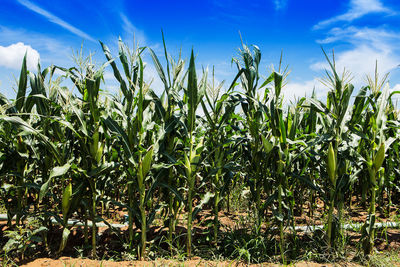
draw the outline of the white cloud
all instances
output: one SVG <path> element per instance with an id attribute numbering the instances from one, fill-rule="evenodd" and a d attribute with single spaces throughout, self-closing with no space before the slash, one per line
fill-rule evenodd
<path id="1" fill-rule="evenodd" d="M 400 62 L 400 59 L 398 55 L 393 54 L 390 50 L 382 49 L 377 49 L 364 44 L 364 45 L 357 46 L 353 49 L 341 52 L 335 55 L 336 66 L 338 71 L 342 71 L 344 67 L 345 68 L 352 72 L 354 76 L 354 83 L 362 82 L 363 76 L 373 72 L 375 68 L 375 62 L 378 61 L 378 71 L 381 73 L 386 73 L 392 70 L 398 66 Z M 328 64 L 322 61 L 311 65 L 311 69 L 315 70 L 319 70 L 328 69 Z"/>
<path id="2" fill-rule="evenodd" d="M 104 81 L 105 80 L 115 80 L 115 77 L 112 71 L 106 70 L 105 70 L 103 74 Z"/>
<path id="3" fill-rule="evenodd" d="M 69 67 L 73 64 L 71 57 L 71 49 L 68 45 L 68 41 L 60 41 L 46 35 L 39 33 L 27 31 L 26 29 L 14 29 L 2 26 L 0 26 L 0 48 L 1 52 L 0 57 L 0 78 L 2 82 L 0 86 L 0 92 L 4 94 L 9 98 L 15 98 L 16 93 L 13 89 L 21 67 L 23 57 L 26 51 L 28 51 L 27 58 L 27 68 L 35 72 L 37 71 L 37 63 L 40 56 L 40 62 L 43 68 L 53 64 L 58 66 Z M 58 70 L 56 74 L 62 74 Z"/>
<path id="4" fill-rule="evenodd" d="M 27 54 L 27 68 L 32 70 L 35 69 L 40 58 L 39 52 L 31 47 L 30 45 L 27 45 L 21 42 L 17 42 L 8 46 L 0 46 L 0 59 L 1 57 L 0 65 L 7 68 L 19 70 L 21 67 L 23 58 L 26 52 Z"/>
<path id="5" fill-rule="evenodd" d="M 375 62 L 378 61 L 378 71 L 383 74 L 391 71 L 399 65 L 400 61 L 400 55 L 396 44 L 400 41 L 400 37 L 399 33 L 394 32 L 381 28 L 366 28 L 348 27 L 346 28 L 334 28 L 329 32 L 327 37 L 319 42 L 324 44 L 331 43 L 338 41 L 343 41 L 351 45 L 351 48 L 334 54 L 335 55 L 337 70 L 341 71 L 345 68 L 352 72 L 354 78 L 352 82 L 356 85 L 360 85 L 365 82 L 365 75 L 373 72 L 375 67 Z M 313 63 L 310 68 L 316 71 L 326 69 L 330 66 L 325 61 Z"/>
<path id="6" fill-rule="evenodd" d="M 85 39 L 89 40 L 93 42 L 97 41 L 92 37 L 86 33 L 79 29 L 73 26 L 67 22 L 35 4 L 27 0 L 18 0 L 19 3 L 27 8 L 40 15 L 41 15 L 46 18 L 51 22 L 58 25 L 76 35 Z"/>
<path id="7" fill-rule="evenodd" d="M 394 94 L 392 97 L 392 99 L 394 103 L 395 107 L 397 107 L 399 116 L 400 118 L 400 94 Z M 392 87 L 391 92 L 398 91 L 400 91 L 400 83 L 399 83 L 397 84 L 396 84 Z"/>
<path id="8" fill-rule="evenodd" d="M 29 32 L 23 29 L 13 29 L 1 26 L 0 27 L 0 41 L 0 45 L 6 46 L 7 45 L 20 42 L 23 42 L 30 46 L 35 48 L 39 52 L 41 56 L 41 63 L 47 64 L 53 64 L 65 66 L 72 64 L 71 57 L 71 50 L 65 42 L 61 42 L 48 36 L 38 33 L 33 32 Z"/>
<path id="9" fill-rule="evenodd" d="M 116 83 L 111 84 L 107 82 L 106 83 L 104 86 L 104 88 L 108 93 L 112 94 L 117 95 L 122 92 L 120 90 L 120 85 Z"/>
<path id="10" fill-rule="evenodd" d="M 144 78 L 147 83 L 151 83 L 150 89 L 151 88 L 157 95 L 161 95 L 164 90 L 164 85 L 160 78 L 159 77 L 158 73 L 152 62 L 149 64 L 148 65 L 145 61 L 145 65 Z"/>
<path id="11" fill-rule="evenodd" d="M 317 24 L 313 27 L 314 30 L 321 29 L 326 27 L 337 22 L 351 22 L 364 16 L 368 14 L 375 13 L 380 13 L 393 14 L 393 11 L 385 7 L 380 0 L 351 0 L 349 6 L 348 10 L 344 13 L 322 21 Z"/>
<path id="12" fill-rule="evenodd" d="M 392 89 L 392 91 L 400 91 L 400 84 L 396 84 Z"/>
<path id="13" fill-rule="evenodd" d="M 394 70 L 400 64 L 400 50 L 397 45 L 400 40 L 400 33 L 392 30 L 388 30 L 387 26 L 382 25 L 374 28 L 366 27 L 356 27 L 351 25 L 351 22 L 368 14 L 377 13 L 392 15 L 394 12 L 384 6 L 381 0 L 350 0 L 348 9 L 345 13 L 325 20 L 320 22 L 313 27 L 314 30 L 328 28 L 325 32 L 322 39 L 316 41 L 317 43 L 334 45 L 341 44 L 342 49 L 335 50 L 335 59 L 337 72 L 341 75 L 344 69 L 350 71 L 352 80 L 351 81 L 357 89 L 366 84 L 366 75 L 374 73 L 376 60 L 378 63 L 378 71 L 381 75 Z M 316 96 L 320 99 L 326 96 L 328 89 L 322 83 L 315 79 L 294 83 L 289 83 L 286 87 L 286 94 L 288 99 L 294 99 L 294 97 L 311 96 L 314 86 L 316 90 Z M 310 68 L 323 76 L 323 70 L 331 70 L 326 60 L 310 64 Z M 340 25 L 336 27 L 331 26 L 336 23 Z"/>
<path id="14" fill-rule="evenodd" d="M 313 80 L 309 80 L 302 82 L 290 82 L 289 80 L 288 84 L 283 87 L 282 92 L 283 93 L 285 102 L 288 103 L 302 97 L 306 97 L 308 98 L 312 96 L 313 91 L 315 91 L 316 98 L 320 99 L 326 96 L 327 93 L 329 89 L 325 86 L 317 79 L 311 79 Z"/>

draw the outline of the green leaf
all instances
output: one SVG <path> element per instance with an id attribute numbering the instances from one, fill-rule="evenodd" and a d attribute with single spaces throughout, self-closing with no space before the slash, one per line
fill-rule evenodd
<path id="1" fill-rule="evenodd" d="M 49 179 L 53 179 L 52 178 L 61 176 L 67 173 L 71 166 L 68 162 L 67 164 L 66 164 L 62 166 L 58 166 L 53 168 L 50 173 Z"/>
<path id="2" fill-rule="evenodd" d="M 114 120 L 112 118 L 108 117 L 108 118 L 104 120 L 104 122 L 108 129 L 112 132 L 119 135 L 119 137 L 122 143 L 124 153 L 126 154 L 128 158 L 132 158 L 133 156 L 132 152 L 130 148 L 130 142 L 128 137 L 126 133 L 122 127 Z"/>
<path id="3" fill-rule="evenodd" d="M 80 123 L 80 129 L 82 133 L 86 136 L 88 136 L 87 127 L 87 125 L 85 119 L 85 115 L 82 110 L 76 107 L 75 103 L 71 103 L 70 106 L 72 110 L 75 114 L 77 116 L 78 120 Z"/>
<path id="4" fill-rule="evenodd" d="M 386 113 L 386 108 L 388 101 L 389 90 L 389 86 L 390 85 L 386 84 L 383 89 L 381 94 L 378 100 L 378 113 L 376 116 L 376 125 L 378 130 L 381 131 L 384 129 L 386 121 L 386 116 L 385 111 Z"/>
<path id="5" fill-rule="evenodd" d="M 110 64 L 113 70 L 114 75 L 117 80 L 120 84 L 120 88 L 126 98 L 131 99 L 132 97 L 132 93 L 129 91 L 125 81 L 122 77 L 115 62 L 113 60 Z M 112 60 L 113 58 L 108 47 L 100 41 L 103 51 L 108 61 Z"/>
<path id="6" fill-rule="evenodd" d="M 284 144 L 286 144 L 286 129 L 283 119 L 283 115 L 281 111 L 279 115 L 280 131 L 282 142 Z"/>
<path id="7" fill-rule="evenodd" d="M 143 159 L 142 172 L 143 178 L 144 180 L 146 176 L 150 170 L 152 161 L 153 153 L 153 147 L 151 147 L 151 149 L 147 151 L 147 152 Z"/>
<path id="8" fill-rule="evenodd" d="M 198 102 L 198 94 L 197 79 L 196 75 L 195 62 L 193 50 L 192 49 L 188 73 L 188 84 L 187 88 L 188 106 L 188 123 L 187 127 L 189 131 L 189 132 L 193 132 L 194 128 L 196 111 Z"/>
<path id="9" fill-rule="evenodd" d="M 124 50 L 126 50 L 124 44 L 121 39 L 120 37 L 118 41 L 119 51 L 119 57 L 125 73 L 125 75 L 130 81 L 132 78 L 132 76 L 130 72 L 129 63 L 128 59 L 129 55 L 127 55 L 128 53 Z"/>
<path id="10" fill-rule="evenodd" d="M 261 134 L 261 137 L 265 152 L 268 154 L 270 153 L 273 148 L 273 144 L 267 140 L 266 139 L 264 136 L 264 135 Z"/>
<path id="11" fill-rule="evenodd" d="M 270 75 L 263 83 L 260 87 L 261 88 L 265 87 L 267 85 L 273 81 L 275 76 L 275 72 L 271 73 Z"/>
<path id="12" fill-rule="evenodd" d="M 165 73 L 160 62 L 158 58 L 154 52 L 151 48 L 148 48 L 149 51 L 154 63 L 155 67 L 160 78 L 164 85 L 166 91 L 168 92 L 169 86 L 166 78 Z"/>
<path id="13" fill-rule="evenodd" d="M 88 174 L 89 177 L 97 177 L 119 166 L 117 163 L 105 163 L 90 171 Z"/>
<path id="14" fill-rule="evenodd" d="M 62 235 L 62 237 L 59 249 L 58 251 L 59 253 L 63 251 L 67 243 L 69 235 L 70 235 L 70 230 L 68 228 L 64 228 Z"/>
<path id="15" fill-rule="evenodd" d="M 215 195 L 214 193 L 208 192 L 202 197 L 202 198 L 200 202 L 195 208 L 193 211 L 192 216 L 192 221 L 194 217 L 195 218 L 197 213 L 201 211 L 202 207 L 210 201 L 210 199 L 214 197 Z"/>
<path id="16" fill-rule="evenodd" d="M 310 180 L 308 177 L 299 175 L 293 175 L 302 182 L 306 184 L 305 185 L 314 190 L 321 193 L 322 196 L 324 192 L 321 187 L 314 183 L 314 181 Z"/>
<path id="17" fill-rule="evenodd" d="M 19 82 L 18 83 L 18 89 L 16 101 L 16 107 L 19 112 L 21 112 L 23 108 L 25 100 L 25 97 L 27 85 L 27 68 L 26 63 L 27 51 L 24 56 L 20 74 Z"/>
<path id="18" fill-rule="evenodd" d="M 3 251 L 7 253 L 8 252 L 16 248 L 17 248 L 20 243 L 20 241 L 18 240 L 16 240 L 12 238 L 11 237 L 3 247 Z"/>
<path id="19" fill-rule="evenodd" d="M 66 164 L 62 166 L 58 166 L 53 168 L 50 173 L 49 178 L 45 183 L 41 186 L 39 196 L 39 201 L 41 201 L 48 191 L 49 189 L 49 187 L 54 177 L 57 177 L 65 175 L 67 173 L 71 166 L 68 162 L 67 164 Z"/>
<path id="20" fill-rule="evenodd" d="M 59 153 L 56 148 L 54 144 L 49 141 L 47 137 L 42 134 L 28 123 L 20 118 L 21 117 L 13 116 L 4 116 L 0 115 L 0 121 L 3 120 L 11 123 L 20 128 L 24 131 L 33 135 L 43 142 L 44 146 L 50 151 L 57 160 L 59 162 L 61 161 Z"/>
<path id="21" fill-rule="evenodd" d="M 173 187 L 165 183 L 160 182 L 160 183 L 157 184 L 161 187 L 162 187 L 166 188 L 174 194 L 179 201 L 183 203 L 184 201 L 184 200 L 181 194 Z"/>
<path id="22" fill-rule="evenodd" d="M 280 96 L 282 85 L 283 78 L 282 74 L 275 72 L 274 73 L 274 82 L 275 94 L 278 98 Z"/>

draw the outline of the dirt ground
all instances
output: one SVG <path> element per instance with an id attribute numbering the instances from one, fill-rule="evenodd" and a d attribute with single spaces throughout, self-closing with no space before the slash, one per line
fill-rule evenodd
<path id="1" fill-rule="evenodd" d="M 168 260 L 146 261 L 124 261 L 120 262 L 104 261 L 98 261 L 86 259 L 78 259 L 63 257 L 56 260 L 52 259 L 46 258 L 37 259 L 22 266 L 31 267 L 62 267 L 71 266 L 79 267 L 77 266 L 88 267 L 119 267 L 138 266 L 142 267 L 147 266 L 186 266 L 184 267 L 207 266 L 211 267 L 213 266 L 217 267 L 234 266 L 242 267 L 247 266 L 280 266 L 282 265 L 268 263 L 247 265 L 243 263 L 239 262 L 219 261 L 221 262 L 213 261 L 206 261 L 198 259 L 194 260 L 190 260 L 183 262 Z M 349 263 L 321 264 L 309 262 L 299 262 L 290 266 L 305 267 L 319 267 L 344 266 L 353 267 L 362 266 L 357 264 Z"/>
<path id="2" fill-rule="evenodd" d="M 151 261 L 123 261 L 117 262 L 109 260 L 99 261 L 72 257 L 77 257 L 72 248 L 81 246 L 83 241 L 83 232 L 82 227 L 72 229 L 63 257 L 57 259 L 47 258 L 47 255 L 40 255 L 21 266 L 29 266 L 33 267 L 44 266 L 111 266 L 116 266 L 120 267 L 129 266 L 282 266 L 278 264 L 267 263 L 256 265 L 248 265 L 242 262 L 232 261 L 207 261 L 198 257 L 187 261 L 161 260 Z M 219 220 L 221 224 L 220 231 L 231 231 L 242 228 L 248 228 L 250 223 L 247 219 L 247 213 L 235 212 L 230 213 L 221 211 L 219 214 Z M 386 231 L 379 234 L 375 243 L 377 251 L 400 251 L 400 229 L 387 229 Z M 324 211 L 320 200 L 314 214 L 310 215 L 306 206 L 302 215 L 295 213 L 295 219 L 296 225 L 324 224 Z M 114 247 L 115 237 L 108 228 L 104 227 L 99 229 L 100 243 L 109 245 L 99 248 L 99 254 L 109 259 L 107 252 L 111 248 L 117 251 L 122 249 L 119 243 Z M 213 219 L 211 210 L 204 210 L 196 216 L 194 223 L 194 235 L 200 235 L 207 229 L 206 222 Z M 346 212 L 346 222 L 365 222 L 367 215 L 365 209 L 357 206 Z M 338 266 L 361 266 L 354 263 L 347 262 L 331 264 L 320 264 L 313 262 L 309 262 L 301 261 L 289 266 L 307 267 Z M 156 219 L 153 226 L 150 230 L 149 228 L 148 238 L 151 239 L 156 236 L 165 234 L 166 229 Z M 110 223 L 122 223 L 122 219 L 126 212 L 122 211 L 113 210 L 110 216 L 105 216 Z M 50 244 L 59 244 L 62 231 L 60 227 L 56 226 L 49 238 Z M 393 208 L 387 216 L 377 213 L 377 221 L 383 222 L 399 215 L 399 208 Z M 356 247 L 360 237 L 360 233 L 349 233 L 350 236 L 349 245 Z M 184 225 L 186 218 L 179 216 L 180 226 L 175 230 L 183 232 L 187 231 Z M 7 228 L 5 222 L 0 222 L 0 239 L 2 238 L 2 234 Z M 120 229 L 121 233 L 126 232 L 126 229 Z M 400 261 L 399 265 L 391 264 L 391 266 L 400 266 Z M 301 232 L 298 237 L 302 237 Z"/>

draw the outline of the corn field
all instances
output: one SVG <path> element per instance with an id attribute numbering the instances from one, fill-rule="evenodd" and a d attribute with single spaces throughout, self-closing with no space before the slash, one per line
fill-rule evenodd
<path id="1" fill-rule="evenodd" d="M 374 254 L 374 243 L 379 233 L 376 225 L 380 218 L 397 219 L 400 200 L 399 112 L 394 96 L 398 93 L 389 87 L 388 76 L 368 76 L 364 87 L 354 89 L 348 72 L 337 70 L 334 58 L 323 52 L 330 67 L 321 81 L 329 90 L 324 100 L 312 95 L 285 102 L 284 97 L 289 71 L 280 63 L 264 78 L 260 73 L 261 52 L 257 46 L 242 45 L 232 62 L 238 73 L 232 81 L 217 83 L 213 71 L 195 65 L 195 53 L 191 52 L 189 60 L 169 54 L 164 41 L 164 56 L 157 55 L 151 48 L 136 46 L 129 48 L 120 39 L 118 52 L 114 55 L 105 44 L 101 43 L 105 63 L 99 67 L 92 63 L 91 57 L 78 56 L 75 67 L 50 66 L 44 69 L 38 64 L 36 72 L 28 71 L 25 55 L 18 80 L 16 99 L 10 100 L 0 94 L 0 191 L 2 210 L 7 216 L 7 230 L 0 234 L 4 254 L 20 253 L 23 244 L 22 257 L 32 248 L 46 255 L 61 256 L 69 246 L 74 229 L 79 228 L 82 234 L 80 243 L 86 256 L 100 258 L 113 248 L 103 241 L 99 223 L 106 224 L 113 243 L 120 253 L 130 253 L 135 259 L 150 259 L 158 257 L 210 257 L 210 253 L 231 259 L 241 259 L 249 262 L 276 261 L 287 263 L 313 252 L 331 259 L 347 256 L 349 231 L 343 224 L 351 222 L 352 210 L 357 208 L 368 214 L 357 231 L 358 237 L 354 250 L 364 256 Z M 16 230 L 26 228 L 31 218 L 40 223 L 28 240 L 12 237 Z M 156 88 L 144 78 L 149 63 L 156 69 L 164 88 Z M 105 70 L 112 71 L 119 88 L 117 93 L 106 93 Z M 233 219 L 235 225 L 227 226 L 223 220 L 230 214 L 245 214 L 239 219 Z M 298 226 L 306 225 L 316 229 L 306 233 L 300 232 Z M 125 223 L 126 227 L 121 229 L 113 226 L 114 222 Z M 306 224 L 295 218 L 308 217 Z M 143 62 L 144 56 L 151 57 L 152 62 Z"/>

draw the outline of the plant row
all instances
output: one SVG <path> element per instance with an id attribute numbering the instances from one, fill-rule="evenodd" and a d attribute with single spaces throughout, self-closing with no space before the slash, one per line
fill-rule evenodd
<path id="1" fill-rule="evenodd" d="M 230 209 L 231 200 L 241 198 L 241 193 L 232 189 L 240 185 L 243 190 L 249 190 L 247 213 L 255 214 L 253 233 L 260 235 L 269 229 L 276 229 L 281 261 L 286 262 L 288 235 L 296 236 L 295 214 L 301 213 L 308 204 L 310 215 L 317 209 L 316 200 L 322 201 L 327 215 L 323 239 L 327 250 L 337 250 L 344 233 L 342 226 L 344 214 L 355 201 L 369 213 L 362 230 L 361 242 L 365 254 L 372 253 L 376 234 L 376 206 L 380 205 L 380 213 L 389 214 L 399 198 L 400 175 L 399 170 L 399 113 L 392 99 L 397 92 L 390 89 L 385 76 L 380 80 L 377 73 L 369 78 L 366 86 L 355 90 L 347 72 L 337 73 L 335 61 L 325 54 L 330 68 L 322 82 L 329 90 L 325 100 L 317 99 L 314 92 L 309 98 L 304 97 L 286 105 L 283 99 L 288 71 L 280 65 L 265 78 L 259 73 L 261 53 L 257 46 L 243 45 L 233 62 L 238 72 L 228 85 L 215 82 L 214 71 L 196 68 L 193 50 L 188 61 L 169 55 L 164 42 L 164 64 L 151 48 L 137 47 L 130 49 L 120 41 L 118 55 L 113 56 L 107 46 L 100 43 L 107 62 L 100 66 L 92 64 L 91 58 L 77 54 L 76 67 L 68 68 L 53 66 L 43 69 L 39 64 L 36 73 L 27 70 L 25 57 L 22 64 L 15 101 L 0 97 L 0 194 L 6 210 L 10 229 L 23 224 L 28 216 L 38 217 L 44 229 L 51 229 L 54 218 L 63 228 L 58 254 L 65 249 L 71 229 L 68 220 L 74 217 L 85 224 L 85 243 L 91 244 L 92 257 L 97 257 L 96 223 L 89 229 L 88 222 L 106 222 L 104 210 L 110 207 L 122 209 L 128 213 L 127 250 L 136 250 L 141 259 L 146 258 L 148 232 L 155 218 L 160 218 L 166 230 L 166 240 L 173 250 L 180 215 L 185 218 L 187 257 L 192 256 L 193 220 L 203 209 L 212 209 L 211 242 L 217 244 L 222 234 L 219 211 Z M 143 56 L 150 56 L 164 88 L 156 88 L 145 79 L 146 67 Z M 104 72 L 107 68 L 112 71 L 120 89 L 112 95 L 105 92 Z M 19 245 L 8 241 L 3 250 L 10 251 Z M 47 230 L 42 230 L 41 241 L 47 246 Z"/>

